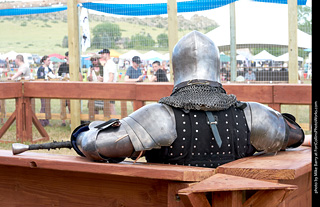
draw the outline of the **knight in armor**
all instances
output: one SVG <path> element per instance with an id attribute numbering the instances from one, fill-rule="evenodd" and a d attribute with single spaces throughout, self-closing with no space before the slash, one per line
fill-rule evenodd
<path id="1" fill-rule="evenodd" d="M 134 159 L 141 155 L 145 155 L 147 162 L 206 167 L 215 167 L 240 158 L 250 156 L 259 150 L 268 153 L 274 153 L 278 151 L 300 146 L 304 140 L 304 133 L 300 126 L 295 122 L 295 117 L 289 114 L 282 114 L 262 104 L 254 102 L 241 102 L 232 94 L 228 95 L 220 82 L 220 64 L 218 48 L 208 37 L 197 31 L 193 31 L 182 38 L 173 49 L 172 61 L 174 74 L 174 87 L 171 95 L 163 98 L 157 103 L 147 105 L 134 112 L 127 117 L 120 120 L 112 119 L 107 122 L 95 121 L 87 125 L 81 125 L 75 129 L 71 136 L 71 146 L 80 155 L 92 160 L 99 161 L 119 162 L 128 157 Z"/>

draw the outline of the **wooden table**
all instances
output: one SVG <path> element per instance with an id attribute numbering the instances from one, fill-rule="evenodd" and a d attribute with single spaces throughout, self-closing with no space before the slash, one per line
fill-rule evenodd
<path id="1" fill-rule="evenodd" d="M 124 162 L 117 164 L 98 163 L 89 161 L 84 158 L 75 156 L 57 155 L 28 152 L 19 155 L 13 156 L 10 150 L 0 150 L 0 200 L 1 206 L 139 206 L 253 206 L 273 206 L 268 204 L 277 203 L 281 206 L 311 206 L 311 148 L 301 147 L 292 151 L 281 152 L 276 156 L 263 154 L 242 159 L 223 165 L 217 169 L 157 164 Z"/>

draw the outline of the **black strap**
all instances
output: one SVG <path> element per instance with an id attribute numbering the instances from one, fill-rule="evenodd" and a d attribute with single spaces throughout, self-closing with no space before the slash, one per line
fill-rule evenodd
<path id="1" fill-rule="evenodd" d="M 211 129 L 212 131 L 216 142 L 219 147 L 220 148 L 221 148 L 222 142 L 221 137 L 220 137 L 218 129 L 216 125 L 218 124 L 218 121 L 216 117 L 214 116 L 213 116 L 212 112 L 206 111 L 206 114 L 209 120 Z"/>
<path id="2" fill-rule="evenodd" d="M 174 87 L 173 91 L 175 91 L 186 86 L 193 85 L 210 85 L 210 86 L 222 88 L 222 84 L 218 82 L 214 81 L 207 80 L 203 79 L 192 79 L 194 80 L 185 81 L 178 84 Z"/>
<path id="3" fill-rule="evenodd" d="M 107 128 L 115 123 L 119 123 L 119 119 L 111 119 L 101 124 L 94 127 L 95 128 L 99 129 L 103 128 Z"/>

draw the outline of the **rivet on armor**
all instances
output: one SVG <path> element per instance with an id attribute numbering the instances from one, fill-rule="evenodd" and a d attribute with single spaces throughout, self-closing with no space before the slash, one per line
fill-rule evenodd
<path id="1" fill-rule="evenodd" d="M 194 145 L 194 148 L 196 148 L 196 145 Z"/>
<path id="2" fill-rule="evenodd" d="M 197 116 L 198 115 L 194 115 L 195 119 Z"/>
<path id="3" fill-rule="evenodd" d="M 195 138 L 196 142 L 198 139 L 199 138 Z"/>
<path id="4" fill-rule="evenodd" d="M 181 146 L 181 148 L 184 148 L 184 146 Z"/>
<path id="5" fill-rule="evenodd" d="M 183 132 L 186 132 L 186 129 L 183 129 Z"/>
<path id="6" fill-rule="evenodd" d="M 195 130 L 195 132 L 198 132 L 198 130 Z"/>
<path id="7" fill-rule="evenodd" d="M 226 121 L 226 124 L 228 124 L 228 121 Z"/>
<path id="8" fill-rule="evenodd" d="M 186 124 L 185 120 L 184 122 L 183 120 L 183 124 Z"/>

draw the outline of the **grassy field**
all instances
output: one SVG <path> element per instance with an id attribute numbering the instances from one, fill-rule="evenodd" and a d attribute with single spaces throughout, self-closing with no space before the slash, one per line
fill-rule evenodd
<path id="1" fill-rule="evenodd" d="M 63 38 L 68 34 L 68 27 L 67 23 L 59 20 L 51 20 L 47 21 L 37 20 L 27 21 L 22 19 L 10 20 L 0 17 L 0 26 L 1 30 L 0 35 L 0 53 L 6 53 L 12 50 L 16 52 L 36 54 L 41 55 L 45 55 L 54 53 L 63 54 L 67 51 L 67 48 L 61 48 Z M 122 37 L 127 37 L 131 38 L 132 35 L 140 33 L 150 34 L 155 41 L 157 36 L 162 33 L 167 33 L 167 29 L 127 23 L 128 22 L 116 22 L 119 26 L 122 33 Z M 102 23 L 97 21 L 91 21 L 89 22 L 91 32 L 96 25 Z M 191 31 L 189 29 L 178 33 L 179 38 Z M 91 49 L 89 47 L 86 53 L 97 52 L 99 49 Z M 121 53 L 128 51 L 127 49 L 117 49 Z M 169 51 L 158 51 L 164 53 Z M 141 52 L 143 53 L 148 51 L 148 50 Z"/>

